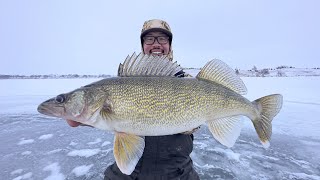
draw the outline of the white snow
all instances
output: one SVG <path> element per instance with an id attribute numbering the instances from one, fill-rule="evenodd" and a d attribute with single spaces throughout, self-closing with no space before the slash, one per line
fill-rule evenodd
<path id="1" fill-rule="evenodd" d="M 77 156 L 84 157 L 89 158 L 87 157 L 93 156 L 97 154 L 102 150 L 98 149 L 82 149 L 80 150 L 74 150 L 68 153 L 67 155 L 70 156 Z"/>
<path id="2" fill-rule="evenodd" d="M 17 180 L 30 179 L 32 178 L 32 174 L 33 173 L 29 172 L 25 174 L 17 177 L 12 180 Z"/>
<path id="3" fill-rule="evenodd" d="M 305 173 L 287 173 L 289 174 L 289 178 L 292 179 L 305 179 L 316 180 L 320 180 L 320 176 L 314 175 L 309 175 Z"/>
<path id="4" fill-rule="evenodd" d="M 106 141 L 102 143 L 101 147 L 107 146 L 108 145 L 112 143 L 108 141 Z"/>
<path id="5" fill-rule="evenodd" d="M 113 151 L 113 148 L 109 148 L 109 149 L 102 150 L 101 152 L 105 153 L 106 154 L 107 154 L 111 151 Z"/>
<path id="6" fill-rule="evenodd" d="M 78 177 L 82 176 L 87 174 L 91 168 L 92 166 L 93 168 L 93 164 L 89 165 L 84 165 L 76 167 L 72 170 L 72 174 L 73 173 Z"/>
<path id="7" fill-rule="evenodd" d="M 92 142 L 89 142 L 86 144 L 91 145 L 92 145 L 100 143 L 102 141 L 101 138 L 97 138 L 96 140 Z"/>
<path id="8" fill-rule="evenodd" d="M 33 152 L 29 151 L 25 151 L 20 154 L 22 155 L 29 155 Z"/>
<path id="9" fill-rule="evenodd" d="M 74 142 L 70 142 L 70 144 L 68 145 L 72 146 L 76 146 L 78 144 Z"/>
<path id="10" fill-rule="evenodd" d="M 53 134 L 46 134 L 39 137 L 40 140 L 44 140 L 49 139 L 53 137 Z"/>
<path id="11" fill-rule="evenodd" d="M 234 152 L 230 149 L 214 148 L 213 151 L 224 154 L 229 160 L 238 161 L 240 160 L 240 155 L 241 154 L 237 153 Z"/>
<path id="12" fill-rule="evenodd" d="M 301 140 L 299 141 L 306 145 L 311 146 L 319 146 L 320 144 L 319 142 L 305 141 L 307 140 Z"/>
<path id="13" fill-rule="evenodd" d="M 46 180 L 61 180 L 65 179 L 65 176 L 61 173 L 60 172 L 60 168 L 61 168 L 58 163 L 53 163 L 49 165 L 42 169 L 45 171 L 50 171 L 50 175 L 49 176 L 44 179 Z"/>
<path id="14" fill-rule="evenodd" d="M 208 147 L 208 145 L 202 142 L 194 142 L 193 144 L 196 146 L 198 146 L 198 148 L 202 149 L 206 149 L 204 148 Z"/>
<path id="15" fill-rule="evenodd" d="M 47 155 L 52 154 L 57 153 L 62 151 L 64 149 L 57 149 L 50 151 L 45 154 L 49 154 Z"/>
<path id="16" fill-rule="evenodd" d="M 23 169 L 18 169 L 16 170 L 15 170 L 10 173 L 11 175 L 20 174 L 23 172 Z"/>
<path id="17" fill-rule="evenodd" d="M 21 139 L 21 140 L 19 143 L 18 141 L 18 145 L 22 145 L 29 144 L 33 143 L 35 141 L 32 139 Z"/>

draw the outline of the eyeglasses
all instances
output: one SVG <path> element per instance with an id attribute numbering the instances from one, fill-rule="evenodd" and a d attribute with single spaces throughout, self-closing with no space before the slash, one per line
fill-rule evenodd
<path id="1" fill-rule="evenodd" d="M 162 45 L 167 44 L 169 41 L 169 37 L 165 36 L 156 36 L 158 37 L 152 36 L 145 36 L 144 38 L 143 36 L 144 42 L 146 45 L 150 45 L 154 44 L 154 43 L 156 39 L 158 43 Z"/>

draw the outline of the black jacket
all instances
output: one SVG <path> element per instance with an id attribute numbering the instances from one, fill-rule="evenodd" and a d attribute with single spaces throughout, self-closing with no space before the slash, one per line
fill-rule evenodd
<path id="1" fill-rule="evenodd" d="M 193 144 L 192 135 L 178 134 L 173 135 L 163 136 L 157 136 L 145 137 L 145 147 L 143 155 L 139 161 L 133 173 L 129 176 L 121 173 L 121 172 L 115 163 L 107 168 L 105 172 L 105 180 L 169 180 L 173 179 L 186 180 L 198 180 L 199 178 L 197 174 L 193 168 L 193 164 L 191 159 L 190 154 L 193 148 Z"/>
<path id="2" fill-rule="evenodd" d="M 105 172 L 105 180 L 172 180 L 198 180 L 199 178 L 197 173 L 193 168 L 193 164 L 190 155 L 193 149 L 193 135 L 179 134 L 174 135 L 160 136 L 149 136 L 145 137 L 145 148 L 143 154 L 136 167 L 133 173 L 129 176 L 121 173 L 121 172 L 115 163 L 107 168 Z M 174 76 L 180 77 L 184 77 L 184 72 L 180 71 Z"/>

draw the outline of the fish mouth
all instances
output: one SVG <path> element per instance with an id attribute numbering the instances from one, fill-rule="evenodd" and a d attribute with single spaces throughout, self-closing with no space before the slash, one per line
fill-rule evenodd
<path id="1" fill-rule="evenodd" d="M 37 109 L 38 112 L 45 115 L 52 116 L 53 114 L 53 112 L 49 111 L 51 110 L 47 108 L 42 105 L 39 105 Z"/>
<path id="2" fill-rule="evenodd" d="M 38 112 L 45 115 L 55 117 L 61 117 L 61 114 L 60 114 L 56 112 L 56 108 L 47 108 L 44 104 L 40 104 L 37 109 Z"/>

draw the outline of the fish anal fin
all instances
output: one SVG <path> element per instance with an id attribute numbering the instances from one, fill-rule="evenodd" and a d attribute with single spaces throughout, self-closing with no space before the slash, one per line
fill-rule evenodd
<path id="1" fill-rule="evenodd" d="M 209 61 L 201 70 L 197 75 L 196 78 L 200 80 L 205 80 L 217 83 L 222 85 L 238 93 L 243 95 L 247 93 L 247 90 L 245 85 L 239 76 L 235 73 L 233 69 L 228 66 L 227 64 L 220 60 L 216 59 Z"/>
<path id="2" fill-rule="evenodd" d="M 133 172 L 137 164 L 143 153 L 145 145 L 145 142 L 144 137 L 123 133 L 116 132 L 115 134 L 114 145 L 114 155 L 117 165 L 122 173 L 129 175 Z"/>
<path id="3" fill-rule="evenodd" d="M 222 144 L 230 148 L 231 147 L 232 147 L 239 136 L 240 134 L 243 123 L 241 119 L 241 116 L 231 116 L 233 117 L 228 117 L 207 121 L 208 127 L 210 131 L 216 140 Z"/>

